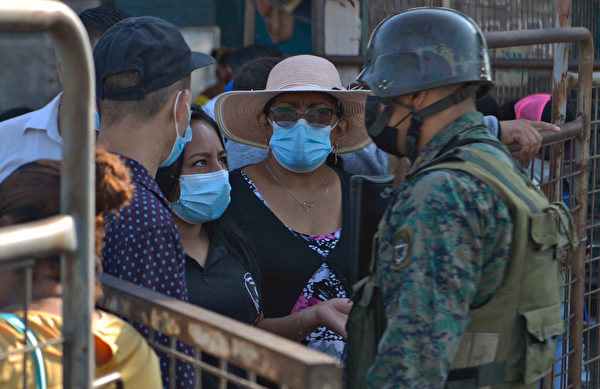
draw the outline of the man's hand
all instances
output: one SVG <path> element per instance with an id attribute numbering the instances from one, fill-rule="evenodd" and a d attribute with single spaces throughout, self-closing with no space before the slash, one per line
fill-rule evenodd
<path id="1" fill-rule="evenodd" d="M 541 146 L 542 141 L 542 137 L 539 132 L 543 130 L 558 132 L 560 128 L 552 124 L 539 121 L 533 121 L 522 119 L 516 120 L 500 121 L 501 131 L 501 142 L 506 145 L 518 144 L 522 147 L 519 153 L 519 163 L 525 167 L 529 165 L 531 160 L 537 153 Z"/>

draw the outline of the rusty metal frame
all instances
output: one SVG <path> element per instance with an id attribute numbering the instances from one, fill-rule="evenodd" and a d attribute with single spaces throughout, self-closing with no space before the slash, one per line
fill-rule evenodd
<path id="1" fill-rule="evenodd" d="M 311 0 L 311 40 L 312 50 L 313 54 L 321 56 L 325 55 L 325 0 Z"/>
<path id="2" fill-rule="evenodd" d="M 591 102 L 592 94 L 593 52 L 593 37 L 588 29 L 580 27 L 533 30 L 528 30 L 485 33 L 489 48 L 521 46 L 535 44 L 564 43 L 572 42 L 578 43 L 579 51 L 579 57 L 577 107 L 577 113 L 581 118 L 582 133 L 575 138 L 574 169 L 579 172 L 573 181 L 573 188 L 571 197 L 573 202 L 571 208 L 576 220 L 578 237 L 586 237 L 588 172 Z M 572 351 L 569 356 L 569 384 L 573 387 L 581 387 L 582 349 L 582 343 L 573 339 L 582 339 L 583 331 L 583 315 L 577 313 L 571 317 L 569 329 Z M 573 254 L 571 268 L 574 281 L 571 286 L 571 298 L 570 302 L 573 312 L 583 312 L 585 271 L 584 267 L 585 259 L 585 244 L 580 244 Z M 566 103 L 566 95 L 567 65 L 560 63 L 561 69 L 555 69 L 554 74 L 555 83 L 554 94 L 562 104 Z M 553 105 L 552 112 L 560 117 L 557 107 Z"/>
<path id="3" fill-rule="evenodd" d="M 119 279 L 103 274 L 101 278 L 104 289 L 104 298 L 98 303 L 102 308 L 124 317 L 131 322 L 135 322 L 224 360 L 246 370 L 254 376 L 258 375 L 286 387 L 297 388 L 319 388 L 342 389 L 342 365 L 337 359 L 299 344 L 197 306 L 173 299 L 153 291 Z M 173 355 L 183 357 L 172 350 Z M 169 351 L 162 346 L 160 351 Z M 186 359 L 191 363 L 196 361 Z"/>
<path id="4" fill-rule="evenodd" d="M 94 192 L 93 148 L 95 140 L 93 122 L 94 73 L 89 38 L 78 16 L 62 2 L 37 0 L 20 0 L 0 2 L 0 29 L 11 32 L 48 32 L 53 37 L 61 59 L 66 77 L 63 84 L 64 92 L 62 98 L 61 134 L 63 138 L 63 160 L 61 182 L 61 212 L 66 215 L 59 220 L 54 219 L 42 221 L 39 228 L 45 231 L 45 248 L 63 251 L 63 333 L 63 386 L 71 388 L 90 388 L 94 374 L 94 345 L 92 339 L 90 318 L 93 307 L 92 289 L 94 274 L 94 236 L 93 232 Z M 0 253 L 10 246 L 13 254 L 23 257 L 37 255 L 41 251 L 28 239 L 23 239 L 19 245 L 14 242 L 17 233 L 26 235 L 28 230 L 0 229 Z M 77 237 L 75 246 L 72 234 Z"/>

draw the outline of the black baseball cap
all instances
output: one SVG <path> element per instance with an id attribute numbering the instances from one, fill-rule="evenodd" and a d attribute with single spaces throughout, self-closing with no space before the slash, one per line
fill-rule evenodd
<path id="1" fill-rule="evenodd" d="M 141 100 L 147 94 L 170 85 L 190 74 L 193 70 L 215 63 L 214 58 L 201 52 L 192 52 L 177 27 L 161 18 L 147 16 L 127 18 L 108 29 L 98 42 L 94 50 L 94 59 L 96 75 L 96 94 L 98 99 L 121 100 Z M 103 84 L 107 76 L 128 71 L 138 71 L 140 75 L 139 85 L 123 88 L 108 87 Z"/>

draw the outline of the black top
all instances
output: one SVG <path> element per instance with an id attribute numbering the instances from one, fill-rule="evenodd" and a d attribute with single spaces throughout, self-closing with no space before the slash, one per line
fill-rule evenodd
<path id="1" fill-rule="evenodd" d="M 293 235 L 289 230 L 252 191 L 242 176 L 240 168 L 230 172 L 231 202 L 226 213 L 242 230 L 248 242 L 253 245 L 261 277 L 261 293 L 263 300 L 264 315 L 268 318 L 285 316 L 290 314 L 300 294 L 310 278 L 323 262 L 323 257 L 307 245 L 305 241 Z M 343 213 L 342 234 L 335 248 L 331 250 L 326 259 L 328 265 L 342 283 L 348 293 L 351 293 L 351 286 L 355 281 L 355 265 L 352 261 L 350 238 L 344 231 L 348 228 L 350 208 L 349 201 L 349 182 L 351 174 L 335 169 L 341 181 Z"/>
<path id="2" fill-rule="evenodd" d="M 255 273 L 251 267 L 242 257 L 240 253 L 230 247 L 219 232 L 210 234 L 210 247 L 204 269 L 196 260 L 186 254 L 185 268 L 190 302 L 202 307 L 249 324 L 254 324 L 260 313 L 260 300 Z"/>

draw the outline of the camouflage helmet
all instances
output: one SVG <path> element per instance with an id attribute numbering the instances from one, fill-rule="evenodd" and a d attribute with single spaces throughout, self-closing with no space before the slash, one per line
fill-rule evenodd
<path id="1" fill-rule="evenodd" d="M 457 11 L 445 8 L 422 7 L 410 9 L 390 17 L 381 22 L 373 32 L 368 44 L 365 67 L 357 79 L 366 84 L 377 96 L 387 98 L 456 83 L 475 83 L 481 85 L 477 92 L 477 97 L 483 97 L 490 91 L 493 85 L 490 63 L 486 42 L 480 29 L 471 19 Z"/>

